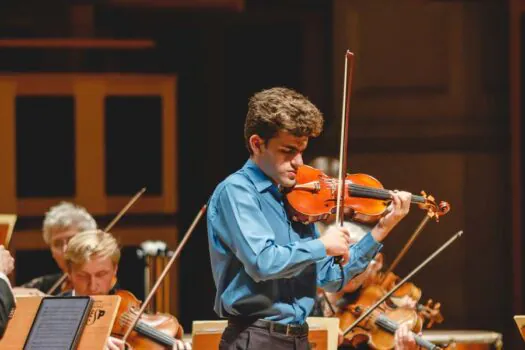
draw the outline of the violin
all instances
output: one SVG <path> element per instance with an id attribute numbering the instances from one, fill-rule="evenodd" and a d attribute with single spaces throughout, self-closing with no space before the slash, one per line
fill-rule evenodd
<path id="1" fill-rule="evenodd" d="M 429 299 L 425 305 L 417 303 L 416 310 L 418 313 L 424 320 L 426 324 L 426 328 L 431 328 L 434 323 L 443 323 L 444 318 L 440 310 L 441 303 L 433 303 L 432 299 Z M 422 290 L 412 283 L 406 282 L 397 290 L 392 295 L 389 300 L 393 307 L 397 307 L 401 306 L 401 300 L 406 297 L 408 297 L 418 303 L 421 298 Z M 378 277 L 381 281 L 380 285 L 386 292 L 392 289 L 400 279 L 398 276 L 391 272 L 389 272 L 384 276 Z"/>
<path id="2" fill-rule="evenodd" d="M 160 286 L 176 259 L 180 254 L 183 248 L 200 220 L 206 211 L 207 205 L 205 204 L 199 211 L 170 259 L 164 268 L 156 282 L 147 296 L 144 303 L 140 304 L 136 298 L 126 298 L 132 302 L 126 307 L 122 306 L 122 315 L 119 308 L 118 327 L 114 326 L 114 332 L 122 335 L 121 340 L 127 344 L 127 340 L 135 338 L 131 335 L 135 332 L 150 337 L 164 345 L 172 348 L 176 342 L 173 336 L 182 338 L 183 330 L 177 321 L 170 329 L 170 336 L 163 337 L 163 333 L 147 323 L 143 316 L 146 307 Z M 146 345 L 145 349 L 152 349 L 151 345 Z M 175 320 L 174 316 L 172 321 Z"/>
<path id="3" fill-rule="evenodd" d="M 286 199 L 291 219 L 304 223 L 310 223 L 328 219 L 337 209 L 338 180 L 328 176 L 321 171 L 307 165 L 303 165 L 298 168 L 296 176 L 296 185 L 286 190 Z M 366 174 L 347 174 L 344 179 L 343 192 L 343 203 L 345 216 L 349 216 L 353 220 L 361 223 L 370 224 L 377 223 L 387 212 L 389 203 L 392 197 L 389 190 L 384 189 L 383 185 L 375 178 Z M 436 220 L 450 210 L 450 205 L 446 202 L 442 202 L 438 205 L 433 197 L 422 192 L 422 195 L 412 195 L 411 204 L 417 204 L 421 209 L 429 211 Z"/>
<path id="4" fill-rule="evenodd" d="M 417 286 L 410 282 L 405 282 L 399 289 L 395 291 L 391 298 L 392 299 L 398 299 L 407 296 L 416 302 L 420 300 L 422 292 Z M 388 291 L 392 289 L 400 279 L 398 276 L 391 272 L 385 273 L 379 273 L 376 277 L 375 283 L 379 285 L 386 291 Z"/>
<path id="5" fill-rule="evenodd" d="M 422 327 L 422 321 L 415 310 L 407 308 L 398 308 L 394 309 L 379 307 L 355 327 L 345 337 L 345 341 L 356 347 L 365 342 L 370 348 L 380 350 L 387 350 L 394 349 L 395 341 L 394 334 L 400 324 L 408 323 L 412 332 L 417 333 L 421 331 Z M 370 286 L 365 289 L 354 304 L 347 305 L 336 314 L 340 321 L 340 326 L 343 330 L 356 321 L 356 320 L 367 308 L 384 295 L 384 290 L 378 286 Z M 415 334 L 413 334 L 415 340 L 417 344 L 425 349 L 434 350 L 439 348 L 435 345 L 427 341 Z"/>
<path id="6" fill-rule="evenodd" d="M 157 350 L 172 349 L 177 339 L 182 339 L 183 331 L 182 327 L 174 316 L 167 314 L 158 313 L 154 315 L 146 314 L 142 314 L 126 341 L 127 345 L 134 349 L 148 349 Z M 122 338 L 141 306 L 141 302 L 130 292 L 125 290 L 119 290 L 114 294 L 122 297 L 117 314 L 117 317 L 112 329 L 112 335 L 118 338 Z"/>

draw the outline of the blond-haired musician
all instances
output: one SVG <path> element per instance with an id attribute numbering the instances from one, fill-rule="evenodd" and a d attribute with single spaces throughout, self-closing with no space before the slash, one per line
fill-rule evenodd
<path id="1" fill-rule="evenodd" d="M 64 256 L 68 273 L 72 284 L 72 291 L 63 294 L 69 296 L 108 295 L 114 294 L 117 290 L 116 278 L 121 255 L 118 243 L 114 236 L 109 233 L 98 230 L 81 232 L 77 234 L 70 240 Z M 122 349 L 124 345 L 119 339 L 109 337 L 107 344 L 107 349 Z M 190 345 L 177 340 L 174 346 L 175 349 L 191 349 Z"/>
<path id="2" fill-rule="evenodd" d="M 70 294 L 79 296 L 90 295 L 102 295 L 113 294 L 115 286 L 116 277 L 121 254 L 120 249 L 116 240 L 110 233 L 99 231 L 86 231 L 78 234 L 70 241 L 64 255 L 66 266 L 73 288 Z"/>

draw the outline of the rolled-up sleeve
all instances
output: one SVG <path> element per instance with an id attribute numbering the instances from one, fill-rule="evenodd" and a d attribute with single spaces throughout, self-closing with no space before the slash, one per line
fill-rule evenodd
<path id="1" fill-rule="evenodd" d="M 293 242 L 286 245 L 279 245 L 275 243 L 276 234 L 287 234 L 273 231 L 262 211 L 257 197 L 250 189 L 243 185 L 230 183 L 226 185 L 218 195 L 216 212 L 209 220 L 212 230 L 232 251 L 242 263 L 247 274 L 256 282 L 282 278 L 289 278 L 301 272 L 304 268 L 325 258 L 326 252 L 324 245 L 317 239 Z"/>
<path id="2" fill-rule="evenodd" d="M 340 290 L 344 286 L 354 277 L 365 270 L 367 266 L 379 251 L 382 247 L 382 244 L 377 242 L 369 232 L 358 242 L 349 248 L 350 252 L 349 262 L 341 268 L 335 261 L 334 257 L 329 257 L 317 262 L 317 285 L 328 291 L 333 292 Z"/>

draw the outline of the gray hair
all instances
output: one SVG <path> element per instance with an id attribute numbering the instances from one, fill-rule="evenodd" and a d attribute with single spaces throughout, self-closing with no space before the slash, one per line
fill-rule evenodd
<path id="1" fill-rule="evenodd" d="M 61 202 L 61 203 L 50 208 L 50 210 L 46 213 L 43 225 L 43 238 L 46 243 L 50 245 L 51 235 L 54 233 L 74 229 L 78 230 L 80 232 L 90 230 L 97 230 L 97 225 L 93 217 L 83 207 L 67 202 Z"/>

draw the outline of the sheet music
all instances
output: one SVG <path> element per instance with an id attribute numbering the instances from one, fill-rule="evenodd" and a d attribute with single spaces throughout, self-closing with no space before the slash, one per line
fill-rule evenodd
<path id="1" fill-rule="evenodd" d="M 82 323 L 85 313 L 88 312 L 89 299 L 83 298 L 44 298 L 41 305 L 30 332 L 29 337 L 23 350 L 41 349 L 48 350 L 71 349 L 79 331 L 82 329 Z"/>

